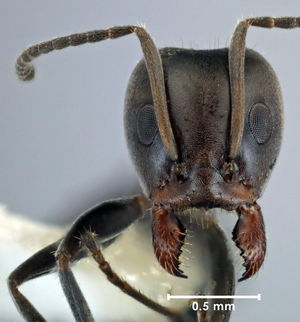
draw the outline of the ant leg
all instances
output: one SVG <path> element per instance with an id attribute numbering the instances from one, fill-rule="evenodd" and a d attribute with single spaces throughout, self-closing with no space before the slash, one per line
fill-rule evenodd
<path id="1" fill-rule="evenodd" d="M 8 280 L 8 286 L 12 297 L 16 306 L 23 317 L 27 321 L 41 322 L 46 321 L 44 318 L 23 294 L 19 291 L 18 287 L 25 282 L 50 273 L 57 271 L 57 266 L 56 262 L 55 253 L 61 241 L 61 239 L 54 243 L 47 246 L 41 250 L 36 253 L 19 266 L 9 275 Z M 87 252 L 86 250 L 81 250 L 76 256 L 73 261 L 76 261 L 86 256 Z"/>
<path id="2" fill-rule="evenodd" d="M 43 317 L 27 299 L 18 289 L 18 288 L 22 283 L 43 275 L 48 273 L 56 268 L 56 263 L 54 254 L 58 246 L 60 241 L 57 241 L 41 250 L 32 256 L 27 260 L 23 263 L 11 273 L 8 279 L 8 285 L 13 299 L 15 304 L 25 320 L 28 321 L 42 322 L 46 321 Z"/>
<path id="3" fill-rule="evenodd" d="M 235 159 L 242 139 L 244 124 L 244 80 L 245 58 L 245 49 L 246 35 L 249 27 L 252 26 L 267 28 L 276 28 L 291 29 L 300 27 L 300 17 L 282 17 L 278 18 L 268 17 L 258 17 L 254 18 L 250 18 L 239 22 L 233 34 L 229 49 L 229 70 L 232 108 L 231 112 L 230 145 L 229 159 Z"/>
<path id="4" fill-rule="evenodd" d="M 93 236 L 97 236 L 97 242 L 104 243 L 107 239 L 108 235 L 113 237 L 117 233 L 116 228 L 121 231 L 125 229 L 129 224 L 142 215 L 144 204 L 145 200 L 140 197 L 130 199 L 107 202 L 88 212 L 74 223 L 71 229 L 59 246 L 56 255 L 60 280 L 65 294 L 74 316 L 77 321 L 93 321 L 89 308 L 70 268 L 70 264 L 78 252 L 84 248 L 87 247 L 98 264 L 100 269 L 107 275 L 109 281 L 118 287 L 124 292 L 150 308 L 162 314 L 179 319 L 178 315 L 166 308 L 151 300 L 133 288 L 126 282 L 119 278 L 117 274 L 112 270 L 110 266 L 105 260 L 100 250 L 96 244 Z M 129 220 L 130 216 L 133 219 Z"/>
<path id="5" fill-rule="evenodd" d="M 57 270 L 57 264 L 55 254 L 63 239 L 61 239 L 36 253 L 23 263 L 11 273 L 8 279 L 8 286 L 16 306 L 26 321 L 32 321 L 39 322 L 46 321 L 44 318 L 28 300 L 18 289 L 21 284 L 35 278 L 49 273 L 49 272 Z M 90 220 L 90 224 L 88 223 L 87 227 L 94 224 L 93 221 L 98 221 L 96 225 L 102 226 L 103 244 L 113 239 L 140 216 L 141 216 L 146 205 L 147 201 L 144 197 L 135 197 L 128 200 L 113 201 L 104 203 L 88 211 L 80 217 L 75 223 L 79 221 L 84 223 L 87 216 Z M 87 252 L 86 249 L 81 249 L 73 256 L 72 261 L 73 262 L 85 256 Z M 99 213 L 99 209 L 107 209 L 107 208 L 111 209 L 105 213 Z"/>
<path id="6" fill-rule="evenodd" d="M 112 269 L 108 262 L 107 263 L 99 247 L 97 246 L 95 238 L 95 234 L 91 232 L 86 232 L 81 238 L 82 243 L 85 245 L 92 255 L 92 256 L 99 265 L 100 270 L 106 275 L 109 281 L 119 288 L 126 294 L 132 297 L 145 305 L 151 309 L 157 312 L 170 317 L 174 320 L 180 320 L 180 316 L 178 313 L 171 310 L 165 307 L 150 299 L 144 295 L 139 291 L 130 286 L 127 282 L 122 280 Z"/>
<path id="7" fill-rule="evenodd" d="M 245 280 L 253 275 L 258 271 L 262 264 L 264 260 L 266 251 L 266 241 L 263 218 L 260 207 L 255 203 L 249 206 L 243 206 L 237 209 L 239 217 L 232 234 L 233 234 L 233 240 L 241 251 L 241 254 L 245 261 L 243 265 L 245 266 L 246 270 L 242 276 L 239 281 Z"/>

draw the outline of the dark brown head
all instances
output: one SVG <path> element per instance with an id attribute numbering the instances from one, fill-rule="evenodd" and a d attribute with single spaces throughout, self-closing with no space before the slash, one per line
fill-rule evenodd
<path id="1" fill-rule="evenodd" d="M 145 64 L 142 60 L 134 70 L 129 83 L 126 99 L 125 122 L 127 140 L 130 152 L 140 178 L 144 191 L 155 203 L 168 204 L 174 207 L 207 206 L 219 206 L 229 209 L 234 209 L 240 204 L 255 201 L 260 195 L 278 155 L 281 142 L 282 122 L 282 101 L 278 82 L 274 72 L 262 56 L 251 50 L 247 50 L 245 66 L 245 97 L 244 126 L 241 143 L 235 158 L 231 160 L 229 156 L 229 140 L 231 124 L 231 102 L 228 66 L 228 49 L 208 50 L 196 50 L 167 48 L 160 51 L 164 69 L 166 90 L 170 120 L 178 150 L 178 160 L 172 161 L 161 139 L 155 116 L 150 85 Z"/>
<path id="2" fill-rule="evenodd" d="M 251 50 L 246 50 L 245 61 L 245 94 L 241 120 L 245 124 L 237 130 L 232 128 L 235 124 L 232 117 L 233 112 L 232 93 L 228 64 L 228 49 L 195 51 L 186 49 L 167 48 L 160 51 L 163 65 L 168 110 L 170 121 L 176 144 L 178 157 L 174 161 L 161 138 L 161 133 L 153 106 L 152 93 L 145 63 L 141 61 L 134 70 L 130 80 L 126 96 L 125 125 L 128 146 L 142 184 L 144 192 L 153 202 L 153 244 L 155 253 L 160 264 L 171 274 L 182 277 L 186 277 L 180 267 L 180 255 L 186 231 L 177 214 L 190 207 L 220 207 L 231 210 L 246 204 L 252 204 L 258 199 L 274 165 L 280 150 L 282 126 L 282 101 L 278 82 L 275 73 L 267 62 L 257 53 Z M 232 134 L 241 136 L 238 141 Z M 234 144 L 239 148 L 233 153 Z"/>

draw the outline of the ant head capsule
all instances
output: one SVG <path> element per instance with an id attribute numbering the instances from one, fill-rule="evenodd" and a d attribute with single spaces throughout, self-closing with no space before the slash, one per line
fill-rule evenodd
<path id="1" fill-rule="evenodd" d="M 240 147 L 233 161 L 229 157 L 229 136 L 231 124 L 231 100 L 227 49 L 209 50 L 200 50 L 165 48 L 160 51 L 163 64 L 169 115 L 178 150 L 178 160 L 172 161 L 164 147 L 156 121 L 149 79 L 144 61 L 139 63 L 132 74 L 127 91 L 125 114 L 125 124 L 128 146 L 145 192 L 156 202 L 162 202 L 199 205 L 217 205 L 236 208 L 237 205 L 246 201 L 252 202 L 258 198 L 276 160 L 280 148 L 282 127 L 282 103 L 279 85 L 275 74 L 271 67 L 262 56 L 251 50 L 246 50 L 245 67 L 245 93 L 244 126 Z"/>

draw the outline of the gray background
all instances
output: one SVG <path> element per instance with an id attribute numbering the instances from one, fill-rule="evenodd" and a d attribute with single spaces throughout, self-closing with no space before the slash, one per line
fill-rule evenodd
<path id="1" fill-rule="evenodd" d="M 192 47 L 200 49 L 226 47 L 238 18 L 263 15 L 300 15 L 300 5 L 299 1 L 166 1 L 53 1 L 49 2 L 12 0 L 0 2 L 0 38 L 1 42 L 0 69 L 1 101 L 0 134 L 0 202 L 8 206 L 10 210 L 40 221 L 63 224 L 68 223 L 83 210 L 104 199 L 126 195 L 135 190 L 137 180 L 128 155 L 123 134 L 122 112 L 125 89 L 131 71 L 142 55 L 138 42 L 134 36 L 66 50 L 43 56 L 36 60 L 37 74 L 35 81 L 26 84 L 18 81 L 13 68 L 15 57 L 29 44 L 66 34 L 127 24 L 145 23 L 159 47 L 167 46 Z M 238 286 L 237 293 L 262 293 L 263 302 L 236 302 L 243 315 L 234 314 L 232 321 L 294 321 L 298 320 L 297 307 L 300 299 L 299 292 L 300 239 L 299 226 L 300 175 L 299 128 L 300 108 L 299 73 L 300 31 L 250 29 L 247 40 L 248 46 L 262 53 L 272 65 L 280 79 L 286 111 L 284 138 L 281 154 L 265 193 L 260 201 L 264 214 L 268 239 L 268 251 L 265 263 L 258 276 Z"/>

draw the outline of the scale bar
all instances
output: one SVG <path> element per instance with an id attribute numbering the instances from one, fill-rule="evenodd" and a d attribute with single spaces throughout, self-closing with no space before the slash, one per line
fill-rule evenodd
<path id="1" fill-rule="evenodd" d="M 167 294 L 167 300 L 169 301 L 172 299 L 255 299 L 259 301 L 261 300 L 261 294 L 253 295 L 173 295 Z"/>

